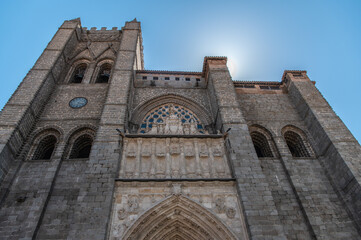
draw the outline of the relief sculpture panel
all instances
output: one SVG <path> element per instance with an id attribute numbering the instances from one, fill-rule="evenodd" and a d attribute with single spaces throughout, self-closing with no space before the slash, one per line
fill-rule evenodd
<path id="1" fill-rule="evenodd" d="M 183 239 L 209 239 L 240 240 L 247 239 L 245 227 L 241 207 L 237 198 L 237 193 L 234 181 L 224 182 L 215 181 L 211 182 L 204 182 L 200 185 L 194 182 L 171 182 L 139 182 L 135 183 L 125 182 L 117 182 L 116 186 L 114 202 L 114 207 L 111 220 L 110 240 L 121 239 L 174 239 L 166 235 L 173 229 Z M 189 234 L 193 234 L 191 238 L 186 238 Z"/>
<path id="2" fill-rule="evenodd" d="M 180 137 L 166 138 L 129 138 L 125 137 L 124 141 L 120 172 L 119 173 L 119 178 L 210 178 L 231 178 L 229 165 L 225 152 L 223 138 L 220 136 L 211 138 L 184 138 Z"/>

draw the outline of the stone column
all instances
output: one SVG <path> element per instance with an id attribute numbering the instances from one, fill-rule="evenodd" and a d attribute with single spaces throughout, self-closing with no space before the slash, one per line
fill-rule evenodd
<path id="1" fill-rule="evenodd" d="M 209 57 L 205 59 L 205 76 L 208 83 L 208 88 L 211 104 L 217 106 L 214 112 L 218 112 L 215 118 L 217 128 L 224 132 L 231 127 L 228 135 L 227 144 L 231 163 L 233 167 L 238 189 L 241 204 L 243 208 L 245 221 L 247 225 L 249 236 L 253 239 L 261 239 L 266 237 L 269 239 L 285 239 L 285 237 L 275 204 L 265 176 L 262 172 L 261 166 L 254 149 L 247 125 L 241 112 L 233 84 L 226 64 L 228 59 L 221 57 Z"/>

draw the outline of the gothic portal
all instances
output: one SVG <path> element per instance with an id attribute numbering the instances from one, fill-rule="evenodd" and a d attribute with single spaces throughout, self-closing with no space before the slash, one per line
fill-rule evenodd
<path id="1" fill-rule="evenodd" d="M 46 239 L 215 240 L 280 239 L 361 239 L 361 147 L 331 108 L 304 71 L 285 71 L 280 82 L 233 81 L 229 73 L 226 57 L 205 57 L 202 71 L 196 72 L 144 70 L 141 24 L 135 19 L 120 29 L 88 29 L 81 26 L 80 19 L 74 19 L 63 23 L 38 60 L 0 113 L 1 144 L 0 148 L 0 239 Z"/>

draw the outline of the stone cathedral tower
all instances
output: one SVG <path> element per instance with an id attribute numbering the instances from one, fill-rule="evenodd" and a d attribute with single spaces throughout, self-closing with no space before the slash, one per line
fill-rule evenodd
<path id="1" fill-rule="evenodd" d="M 275 239 L 361 239 L 361 147 L 325 100 L 304 71 L 285 71 L 280 82 L 233 82 L 226 65 L 227 57 L 205 57 L 202 72 L 158 71 L 144 70 L 141 28 L 136 20 L 126 23 L 122 29 L 88 29 L 81 27 L 80 18 L 64 22 L 0 114 L 1 141 L 0 146 L 0 239 L 139 239 L 216 240 Z"/>

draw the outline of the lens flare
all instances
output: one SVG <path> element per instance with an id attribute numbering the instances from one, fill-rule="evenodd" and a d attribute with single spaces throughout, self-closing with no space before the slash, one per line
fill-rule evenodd
<path id="1" fill-rule="evenodd" d="M 235 76 L 236 76 L 237 72 L 237 67 L 235 61 L 231 60 L 233 59 L 228 58 L 227 65 L 230 73 L 232 77 Z"/>

